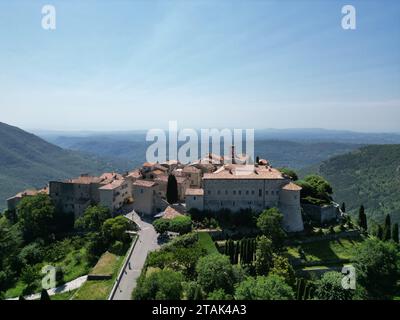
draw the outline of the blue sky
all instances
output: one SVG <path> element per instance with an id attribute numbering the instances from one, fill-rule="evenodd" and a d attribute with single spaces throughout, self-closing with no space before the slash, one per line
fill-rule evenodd
<path id="1" fill-rule="evenodd" d="M 28 129 L 79 130 L 128 130 L 167 127 L 169 120 L 177 120 L 179 127 L 296 128 L 312 127 L 364 131 L 400 131 L 400 1 L 242 1 L 236 0 L 201 1 L 197 0 L 179 1 L 19 1 L 3 0 L 0 4 L 0 121 Z M 49 32 L 41 28 L 41 7 L 46 4 L 55 5 L 57 15 L 57 29 Z M 350 3 L 356 8 L 357 30 L 343 30 L 341 26 L 341 7 Z"/>

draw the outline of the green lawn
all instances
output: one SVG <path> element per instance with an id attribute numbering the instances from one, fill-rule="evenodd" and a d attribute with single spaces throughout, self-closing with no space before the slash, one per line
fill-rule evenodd
<path id="1" fill-rule="evenodd" d="M 108 280 L 94 280 L 86 281 L 83 286 L 79 288 L 75 295 L 73 296 L 73 300 L 107 300 L 113 286 L 116 278 L 122 265 L 124 260 L 124 256 L 117 256 L 106 251 L 99 260 L 92 272 L 96 272 L 96 274 L 104 274 L 104 272 L 108 272 L 112 275 L 112 279 Z"/>
<path id="2" fill-rule="evenodd" d="M 306 257 L 306 262 L 314 262 L 331 260 L 340 259 L 347 259 L 351 260 L 353 256 L 353 251 L 362 241 L 361 237 L 360 239 L 349 239 L 327 240 L 303 244 L 297 247 L 288 247 L 287 250 L 288 256 L 294 258 L 300 258 L 299 248 L 303 249 Z"/>
<path id="3" fill-rule="evenodd" d="M 210 254 L 219 253 L 209 233 L 205 232 L 199 232 L 198 234 L 199 238 L 199 242 L 202 248 L 204 248 L 207 252 L 207 254 Z"/>
<path id="4" fill-rule="evenodd" d="M 109 280 L 104 280 L 88 281 L 84 283 L 82 287 L 79 288 L 77 293 L 74 295 L 73 300 L 107 300 L 109 294 L 112 288 L 114 282 L 114 278 Z"/>
<path id="5" fill-rule="evenodd" d="M 108 275 L 112 276 L 113 273 L 115 268 L 115 265 L 121 257 L 117 256 L 116 255 L 109 252 L 105 252 L 101 257 L 95 266 L 90 272 L 90 274 L 95 275 Z"/>

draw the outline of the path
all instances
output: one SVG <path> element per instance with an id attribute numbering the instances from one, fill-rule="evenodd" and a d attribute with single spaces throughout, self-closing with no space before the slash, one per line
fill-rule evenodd
<path id="1" fill-rule="evenodd" d="M 146 260 L 148 253 L 159 248 L 158 239 L 157 241 L 158 235 L 150 222 L 142 220 L 133 210 L 132 212 L 127 214 L 126 217 L 134 221 L 139 226 L 140 230 L 138 233 L 138 240 L 129 259 L 115 293 L 112 298 L 112 300 L 131 300 L 131 295 L 133 290 L 136 286 L 136 283 Z"/>
<path id="2" fill-rule="evenodd" d="M 87 275 L 85 275 L 66 283 L 65 284 L 58 287 L 47 290 L 47 291 L 50 297 L 51 296 L 57 294 L 68 292 L 79 288 L 87 281 Z M 28 296 L 23 297 L 27 300 L 36 300 L 40 299 L 41 295 L 40 293 L 36 293 Z M 19 298 L 18 296 L 17 298 L 12 298 L 7 300 L 18 300 Z"/>

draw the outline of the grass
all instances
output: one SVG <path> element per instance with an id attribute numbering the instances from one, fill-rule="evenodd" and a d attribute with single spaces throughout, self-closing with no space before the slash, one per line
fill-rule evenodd
<path id="1" fill-rule="evenodd" d="M 104 280 L 88 281 L 84 283 L 82 287 L 80 287 L 74 296 L 72 300 L 106 300 L 112 288 L 114 282 L 113 278 L 109 280 Z"/>
<path id="2" fill-rule="evenodd" d="M 109 252 L 105 252 L 101 257 L 95 266 L 91 271 L 90 274 L 97 275 L 112 275 L 114 271 L 115 265 L 118 261 L 119 257 Z"/>
<path id="3" fill-rule="evenodd" d="M 287 252 L 290 257 L 299 259 L 300 257 L 299 248 L 303 249 L 307 262 L 314 262 L 334 260 L 352 260 L 354 250 L 362 241 L 361 237 L 360 239 L 349 239 L 327 240 L 303 244 L 297 247 L 288 247 Z"/>
<path id="4" fill-rule="evenodd" d="M 107 300 L 119 271 L 122 266 L 124 260 L 124 256 L 117 256 L 111 253 L 105 252 L 99 260 L 95 267 L 93 269 L 94 272 L 101 272 L 95 274 L 105 274 L 102 272 L 109 272 L 113 277 L 109 280 L 93 280 L 87 281 L 81 286 L 73 297 L 73 300 Z"/>
<path id="5" fill-rule="evenodd" d="M 202 248 L 204 248 L 207 252 L 207 254 L 212 254 L 219 253 L 209 233 L 205 232 L 199 232 L 198 234 L 199 238 L 199 242 Z"/>

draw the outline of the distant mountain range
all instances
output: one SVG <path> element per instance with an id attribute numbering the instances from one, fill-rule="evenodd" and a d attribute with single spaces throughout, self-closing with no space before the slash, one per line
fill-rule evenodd
<path id="1" fill-rule="evenodd" d="M 400 223 L 400 144 L 396 145 L 372 145 L 366 146 L 352 152 L 334 157 L 313 168 L 303 170 L 302 174 L 314 172 L 318 173 L 325 177 L 331 184 L 333 188 L 335 200 L 346 203 L 346 209 L 356 215 L 361 204 L 365 205 L 367 215 L 378 223 L 382 223 L 386 214 L 391 214 L 393 220 Z"/>
<path id="2" fill-rule="evenodd" d="M 98 174 L 105 171 L 116 170 L 120 171 L 129 169 L 129 163 L 126 161 L 100 158 L 91 154 L 85 154 L 77 151 L 65 150 L 46 141 L 32 134 L 15 127 L 0 122 L 0 209 L 4 209 L 6 204 L 5 199 L 27 188 L 40 188 L 45 186 L 49 180 L 69 178 L 84 173 Z"/>
<path id="3" fill-rule="evenodd" d="M 332 141 L 320 139 L 315 134 L 313 139 L 305 138 L 302 140 L 298 134 L 295 139 L 292 135 L 293 140 L 283 140 L 281 136 L 272 136 L 271 138 L 256 131 L 255 144 L 255 155 L 258 155 L 262 158 L 266 158 L 276 167 L 288 166 L 294 168 L 301 168 L 316 164 L 333 156 L 345 153 L 358 148 L 364 144 L 358 143 L 348 143 Z M 63 134 L 59 135 L 55 133 L 42 133 L 42 137 L 48 141 L 64 148 L 74 150 L 87 152 L 99 156 L 117 158 L 128 160 L 135 166 L 142 164 L 145 160 L 146 151 L 152 142 L 146 142 L 146 136 L 145 132 L 122 132 L 120 133 L 76 133 L 68 135 Z"/>

